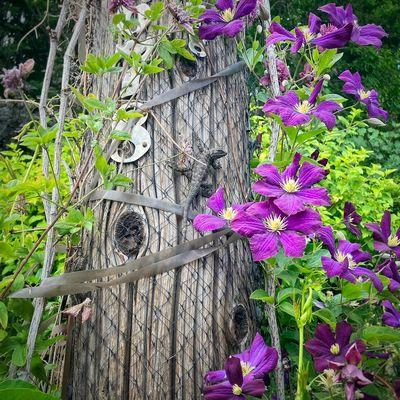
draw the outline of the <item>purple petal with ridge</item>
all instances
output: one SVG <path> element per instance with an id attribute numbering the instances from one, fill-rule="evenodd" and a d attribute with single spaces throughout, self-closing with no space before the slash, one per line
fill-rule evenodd
<path id="1" fill-rule="evenodd" d="M 304 256 L 304 251 L 307 244 L 306 237 L 302 235 L 300 235 L 293 231 L 282 231 L 280 235 L 280 241 L 283 247 L 285 255 L 289 257 L 296 257 L 296 258 Z"/>
<path id="2" fill-rule="evenodd" d="M 311 41 L 313 45 L 319 46 L 325 49 L 334 49 L 343 47 L 348 43 L 351 38 L 351 34 L 354 26 L 350 24 L 345 25 L 345 26 L 325 35 L 319 37 Z"/>
<path id="3" fill-rule="evenodd" d="M 195 217 L 193 221 L 193 225 L 197 231 L 202 232 L 206 232 L 215 230 L 223 228 L 227 226 L 227 221 L 223 218 L 208 214 L 200 214 Z"/>
<path id="4" fill-rule="evenodd" d="M 233 385 L 235 385 L 242 386 L 243 382 L 243 376 L 242 369 L 240 361 L 240 359 L 236 357 L 231 356 L 226 360 L 225 367 L 226 373 L 228 381 Z"/>
<path id="5" fill-rule="evenodd" d="M 208 200 L 207 202 L 207 206 L 213 211 L 218 214 L 219 213 L 224 210 L 226 206 L 225 203 L 224 192 L 224 188 L 220 187 Z"/>
<path id="6" fill-rule="evenodd" d="M 257 0 L 239 0 L 238 5 L 237 3 L 236 11 L 233 18 L 236 19 L 241 18 L 248 15 L 253 12 L 257 5 Z"/>
<path id="7" fill-rule="evenodd" d="M 300 168 L 299 173 L 298 183 L 302 188 L 311 186 L 317 183 L 326 178 L 326 171 L 322 168 L 307 161 L 302 164 Z"/>
<path id="8" fill-rule="evenodd" d="M 275 256 L 279 252 L 278 240 L 277 235 L 269 232 L 262 234 L 257 234 L 253 235 L 250 239 L 250 246 L 254 261 L 262 261 Z"/>
<path id="9" fill-rule="evenodd" d="M 216 38 L 218 36 L 223 34 L 223 28 L 224 28 L 226 24 L 225 22 L 220 22 L 222 23 L 215 23 L 208 25 L 201 25 L 199 29 L 199 37 L 204 40 L 212 40 Z"/>
<path id="10" fill-rule="evenodd" d="M 231 226 L 232 230 L 239 234 L 243 236 L 250 237 L 256 234 L 265 233 L 266 229 L 261 219 L 257 217 L 246 212 L 239 212 L 236 216 L 231 222 Z"/>
<path id="11" fill-rule="evenodd" d="M 285 192 L 280 186 L 277 186 L 266 183 L 264 180 L 259 180 L 252 185 L 252 189 L 253 191 L 262 195 L 270 198 L 274 198 L 282 196 Z"/>
<path id="12" fill-rule="evenodd" d="M 254 172 L 264 178 L 264 179 L 267 183 L 279 186 L 281 181 L 280 174 L 277 167 L 275 165 L 269 164 L 262 164 L 257 166 L 254 170 Z"/>
<path id="13" fill-rule="evenodd" d="M 222 31 L 225 36 L 232 37 L 236 36 L 242 29 L 244 25 L 244 21 L 239 19 L 235 20 L 234 20 L 225 25 L 225 26 L 222 30 Z"/>
<path id="14" fill-rule="evenodd" d="M 322 223 L 320 215 L 317 211 L 311 209 L 307 209 L 299 213 L 287 217 L 287 229 L 300 232 L 308 235 L 313 233 L 318 230 L 322 227 Z"/>
<path id="15" fill-rule="evenodd" d="M 199 20 L 203 22 L 217 22 L 226 23 L 222 18 L 220 14 L 214 9 L 208 9 L 200 16 Z"/>
<path id="16" fill-rule="evenodd" d="M 217 0 L 216 4 L 215 5 L 219 10 L 224 11 L 228 9 L 233 9 L 234 4 L 233 1 L 234 0 Z"/>

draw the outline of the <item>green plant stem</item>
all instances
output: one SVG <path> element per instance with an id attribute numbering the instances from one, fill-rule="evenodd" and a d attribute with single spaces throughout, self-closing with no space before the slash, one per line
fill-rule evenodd
<path id="1" fill-rule="evenodd" d="M 303 363 L 304 353 L 304 326 L 302 323 L 299 327 L 299 351 L 298 355 L 299 357 L 298 368 L 297 381 L 297 385 L 296 400 L 302 400 L 303 398 L 303 369 L 304 361 Z"/>

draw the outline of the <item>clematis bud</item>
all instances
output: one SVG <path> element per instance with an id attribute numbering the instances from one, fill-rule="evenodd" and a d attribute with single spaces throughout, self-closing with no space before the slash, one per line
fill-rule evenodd
<path id="1" fill-rule="evenodd" d="M 260 25 L 257 25 L 257 29 L 256 27 L 258 33 L 262 33 L 263 29 L 264 28 Z"/>
<path id="2" fill-rule="evenodd" d="M 329 74 L 324 74 L 323 77 L 324 80 L 329 81 L 330 81 L 331 78 Z"/>

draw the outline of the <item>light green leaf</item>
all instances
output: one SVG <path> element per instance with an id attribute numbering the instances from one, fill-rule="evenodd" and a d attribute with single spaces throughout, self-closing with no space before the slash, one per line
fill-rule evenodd
<path id="1" fill-rule="evenodd" d="M 6 329 L 8 324 L 8 313 L 6 305 L 2 302 L 0 300 L 0 325 L 4 328 L 2 329 Z"/>
<path id="2" fill-rule="evenodd" d="M 250 295 L 250 299 L 265 302 L 272 304 L 274 303 L 274 301 L 273 297 L 269 296 L 267 292 L 265 290 L 261 289 L 257 289 Z"/>

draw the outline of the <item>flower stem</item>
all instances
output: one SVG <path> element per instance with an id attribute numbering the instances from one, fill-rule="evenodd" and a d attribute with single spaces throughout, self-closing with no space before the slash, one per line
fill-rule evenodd
<path id="1" fill-rule="evenodd" d="M 299 359 L 298 364 L 297 385 L 296 400 L 302 400 L 303 398 L 303 383 L 304 379 L 303 374 L 303 368 L 304 346 L 304 326 L 302 323 L 299 327 L 299 354 L 298 352 Z"/>

